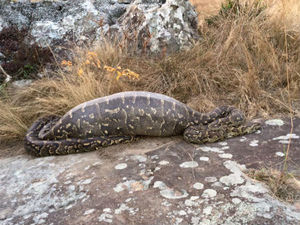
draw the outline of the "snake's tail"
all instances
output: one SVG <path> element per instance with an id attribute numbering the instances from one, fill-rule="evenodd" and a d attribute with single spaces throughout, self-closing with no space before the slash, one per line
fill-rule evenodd
<path id="1" fill-rule="evenodd" d="M 251 122 L 249 123 L 243 124 L 238 126 L 234 125 L 228 125 L 222 126 L 212 127 L 208 125 L 200 125 L 188 127 L 184 132 L 183 137 L 184 135 L 184 140 L 191 143 L 200 144 L 207 143 L 211 143 L 224 140 L 225 139 L 244 135 L 253 133 L 261 129 L 262 126 L 260 122 Z"/>
<path id="2" fill-rule="evenodd" d="M 136 138 L 133 136 L 105 136 L 93 137 L 84 139 L 80 139 L 72 138 L 61 140 L 43 140 L 38 137 L 39 133 L 43 128 L 53 117 L 49 118 L 43 118 L 36 121 L 31 127 L 26 135 L 25 139 L 25 143 L 24 148 L 25 146 L 26 151 L 35 156 L 63 155 L 67 154 L 92 151 L 99 149 L 99 148 L 121 143 L 130 142 Z"/>
<path id="3" fill-rule="evenodd" d="M 246 124 L 245 125 L 235 126 L 228 128 L 227 136 L 224 138 L 229 138 L 233 137 L 240 136 L 253 133 L 261 129 L 262 129 L 262 124 L 258 122 L 250 122 Z"/>

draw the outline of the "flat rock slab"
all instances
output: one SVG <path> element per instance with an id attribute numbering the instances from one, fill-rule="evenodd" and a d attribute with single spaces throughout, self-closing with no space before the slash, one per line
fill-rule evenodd
<path id="1" fill-rule="evenodd" d="M 25 154 L 0 159 L 0 224 L 6 225 L 15 224 L 128 224 L 184 224 L 286 224 L 300 224 L 300 212 L 293 206 L 279 201 L 271 196 L 268 190 L 264 185 L 249 178 L 241 171 L 246 168 L 257 168 L 263 165 L 282 165 L 287 144 L 287 140 L 291 137 L 292 142 L 289 154 L 292 160 L 288 164 L 293 171 L 299 171 L 300 159 L 300 119 L 294 119 L 294 133 L 289 135 L 290 124 L 279 120 L 267 121 L 262 131 L 255 134 L 235 138 L 217 143 L 205 145 L 194 145 L 184 142 L 181 137 L 163 138 L 143 138 L 135 143 L 113 146 L 105 149 L 105 154 L 97 152 L 54 157 L 34 158 Z"/>

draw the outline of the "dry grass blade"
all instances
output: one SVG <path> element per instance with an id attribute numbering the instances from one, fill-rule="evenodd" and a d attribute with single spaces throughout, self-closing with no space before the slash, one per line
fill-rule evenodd
<path id="1" fill-rule="evenodd" d="M 268 169 L 262 168 L 264 169 L 256 170 L 252 169 L 247 171 L 247 175 L 252 178 L 259 181 L 264 182 L 270 189 L 271 193 L 276 197 L 284 201 L 291 203 L 293 203 L 299 200 L 300 200 L 300 182 L 296 179 L 295 179 L 293 175 L 288 173 L 282 173 L 278 171 L 270 169 Z"/>
<path id="2" fill-rule="evenodd" d="M 0 141 L 2 136 L 2 140 L 7 138 L 8 139 L 14 138 L 17 139 L 22 139 L 28 127 L 27 126 L 22 119 L 17 111 L 17 109 L 5 104 L 1 102 L 0 103 L 0 113 L 1 117 L 0 134 Z"/>

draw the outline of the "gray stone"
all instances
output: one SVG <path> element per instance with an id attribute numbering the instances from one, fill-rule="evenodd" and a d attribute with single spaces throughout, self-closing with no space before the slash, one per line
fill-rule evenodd
<path id="1" fill-rule="evenodd" d="M 58 43 L 67 43 L 68 41 L 72 41 L 76 43 L 83 41 L 90 43 L 96 39 L 97 30 L 101 29 L 99 23 L 102 19 L 105 23 L 112 24 L 126 11 L 126 5 L 113 0 L 105 0 L 97 1 L 85 0 L 65 1 L 61 0 L 55 1 L 40 1 L 33 3 L 26 1 L 18 1 L 14 2 L 2 0 L 0 6 L 0 28 L 11 26 L 13 25 L 18 27 L 18 29 L 24 29 L 28 31 L 28 40 L 31 44 L 36 43 L 42 47 L 53 46 Z"/>
<path id="2" fill-rule="evenodd" d="M 0 62 L 6 58 L 4 54 L 0 52 Z"/>
<path id="3" fill-rule="evenodd" d="M 20 80 L 12 82 L 12 85 L 16 87 L 20 88 L 30 85 L 32 82 L 33 81 L 28 79 L 26 80 Z"/>
<path id="4" fill-rule="evenodd" d="M 27 44 L 37 44 L 41 47 L 53 47 L 61 45 L 74 44 L 92 44 L 94 41 L 103 39 L 103 35 L 113 32 L 119 37 L 124 36 L 124 32 L 130 35 L 137 34 L 140 48 L 144 47 L 143 43 L 148 40 L 147 34 L 152 34 L 146 47 L 155 52 L 160 51 L 162 47 L 167 47 L 171 49 L 176 50 L 190 46 L 194 38 L 198 38 L 197 31 L 197 15 L 189 2 L 185 0 L 168 0 L 164 3 L 164 1 L 156 0 L 149 1 L 143 0 L 132 1 L 128 0 L 63 0 L 49 1 L 43 0 L 31 2 L 32 1 L 18 1 L 0 0 L 0 33 L 3 28 L 16 27 L 20 30 L 23 29 Z"/>
<path id="5" fill-rule="evenodd" d="M 164 1 L 154 0 L 151 1 L 147 0 L 135 0 L 132 5 L 128 8 L 126 12 L 119 20 L 120 24 L 120 28 L 126 35 L 128 37 L 132 40 L 138 40 L 138 47 L 141 49 L 150 49 L 150 51 L 156 53 L 160 52 L 164 49 L 169 52 L 175 51 L 187 48 L 191 46 L 193 42 L 199 38 L 197 30 L 197 15 L 194 9 L 191 5 L 189 1 L 181 0 L 168 0 Z"/>
<path id="6" fill-rule="evenodd" d="M 300 220 L 300 209 L 274 198 L 265 185 L 246 176 L 243 171 L 246 168 L 259 168 L 260 162 L 265 166 L 272 165 L 282 166 L 282 159 L 274 154 L 285 145 L 273 139 L 286 134 L 290 128 L 287 119 L 285 124 L 280 127 L 266 124 L 261 133 L 247 135 L 247 140 L 240 142 L 240 137 L 225 140 L 229 148 L 225 151 L 233 155 L 231 159 L 219 157 L 219 149 L 223 147 L 217 143 L 207 144 L 206 148 L 184 142 L 181 137 L 161 138 L 142 138 L 134 143 L 113 146 L 105 148 L 105 154 L 96 152 L 39 158 L 35 158 L 26 154 L 21 146 L 0 146 L 0 225 L 59 224 L 167 224 L 263 224 L 286 224 L 290 225 L 299 224 Z M 300 138 L 293 138 L 292 143 L 293 148 L 289 153 L 293 161 L 288 164 L 289 170 L 294 171 L 300 166 Z M 300 117 L 294 120 L 294 134 L 300 134 Z M 198 167 L 180 167 L 184 162 L 198 162 Z M 253 147 L 248 145 L 253 140 L 260 140 L 259 146 Z M 210 160 L 206 162 L 199 160 L 204 153 Z M 18 151 L 17 155 L 8 155 Z M 161 165 L 159 170 L 154 169 Z M 294 174 L 296 178 L 300 174 Z"/>

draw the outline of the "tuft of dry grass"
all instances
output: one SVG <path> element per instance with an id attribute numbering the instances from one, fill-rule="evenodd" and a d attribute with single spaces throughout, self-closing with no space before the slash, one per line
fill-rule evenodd
<path id="1" fill-rule="evenodd" d="M 1 123 L 0 127 L 1 127 L 0 133 L 0 137 L 8 137 L 10 139 L 21 139 L 26 131 L 28 127 L 27 126 L 23 119 L 21 118 L 19 113 L 18 112 L 17 108 L 10 106 L 12 105 L 7 105 L 4 103 L 0 101 L 0 107 Z M 0 139 L 0 144 L 1 142 L 1 138 Z"/>
<path id="2" fill-rule="evenodd" d="M 272 169 L 263 168 L 259 170 L 257 170 L 251 169 L 246 172 L 248 176 L 254 179 L 262 182 L 266 184 L 269 188 L 272 194 L 279 199 L 285 201 L 285 202 L 294 203 L 300 200 L 300 181 L 295 178 L 292 174 L 288 173 L 283 173 L 279 171 Z"/>
<path id="3" fill-rule="evenodd" d="M 26 131 L 32 122 L 39 117 L 49 115 L 62 115 L 75 106 L 83 102 L 96 98 L 123 91 L 130 90 L 130 86 L 134 86 L 128 78 L 116 77 L 119 75 L 106 71 L 102 65 L 109 64 L 117 67 L 124 55 L 121 51 L 114 47 L 112 44 L 105 43 L 96 49 L 96 53 L 86 49 L 75 50 L 78 57 L 72 62 L 66 61 L 62 61 L 61 68 L 52 78 L 45 78 L 36 81 L 29 86 L 18 90 L 7 88 L 5 95 L 2 92 L 2 99 L 0 102 L 0 140 L 3 141 L 19 139 L 23 138 Z M 127 70 L 122 70 L 127 73 Z M 118 78 L 118 82 L 115 81 Z M 109 54 L 110 58 L 107 57 Z"/>
<path id="4" fill-rule="evenodd" d="M 260 3 L 266 6 L 265 12 L 268 16 L 269 21 L 281 27 L 286 27 L 287 31 L 293 31 L 300 32 L 300 1 L 296 0 L 240 0 L 238 1 L 241 5 Z M 217 14 L 222 4 L 225 5 L 229 0 L 190 0 L 190 1 L 197 11 L 200 25 L 202 26 L 206 18 Z M 237 2 L 237 1 L 230 1 L 232 2 Z"/>
<path id="5" fill-rule="evenodd" d="M 147 68 L 142 70 L 145 77 L 141 81 L 143 87 L 149 84 L 153 90 L 171 95 L 185 102 L 189 102 L 195 108 L 201 110 L 207 107 L 211 108 L 218 104 L 227 103 L 236 105 L 246 111 L 249 116 L 261 115 L 265 116 L 280 112 L 285 112 L 289 111 L 287 86 L 286 73 L 285 31 L 276 26 L 269 19 L 264 10 L 263 6 L 252 3 L 244 6 L 236 3 L 233 7 L 222 10 L 220 14 L 208 19 L 208 24 L 202 28 L 202 40 L 190 50 L 172 55 L 150 65 L 151 71 L 147 72 Z M 290 71 L 290 95 L 295 102 L 299 100 L 300 64 L 299 33 L 291 32 L 288 35 L 288 50 L 289 56 L 288 67 Z"/>
<path id="6" fill-rule="evenodd" d="M 292 30 L 287 31 L 281 26 L 274 22 L 274 18 L 268 15 L 269 6 L 250 2 L 244 5 L 235 0 L 231 7 L 224 7 L 218 15 L 208 18 L 205 24 L 199 28 L 202 33 L 202 39 L 194 45 L 191 49 L 169 55 L 153 56 L 142 54 L 134 54 L 119 43 L 106 41 L 91 49 L 85 49 L 79 48 L 74 51 L 75 59 L 71 62 L 65 62 L 56 73 L 54 78 L 46 78 L 36 81 L 29 87 L 13 92 L 8 89 L 6 97 L 2 97 L 0 111 L 0 140 L 9 140 L 22 139 L 28 126 L 39 117 L 51 114 L 61 115 L 76 105 L 85 101 L 117 92 L 131 90 L 142 90 L 163 93 L 182 101 L 199 111 L 207 111 L 221 104 L 229 104 L 234 105 L 244 111 L 249 118 L 256 116 L 268 116 L 280 113 L 288 113 L 290 109 L 288 97 L 293 105 L 293 113 L 299 115 L 300 107 L 300 39 L 299 32 Z M 130 69 L 140 75 L 140 80 L 132 80 L 125 76 L 117 80 L 117 75 L 104 70 L 105 65 L 110 67 Z M 287 69 L 289 74 L 287 83 Z"/>
<path id="7" fill-rule="evenodd" d="M 217 14 L 220 9 L 221 4 L 226 0 L 190 0 L 191 4 L 193 5 L 195 9 L 198 14 L 198 20 L 201 26 L 203 23 L 205 18 Z"/>
<path id="8" fill-rule="evenodd" d="M 296 32 L 300 32 L 300 1 L 296 0 L 268 0 L 267 3 L 268 7 L 266 10 L 266 12 L 270 18 L 270 21 L 280 27 L 285 29 L 289 32 L 293 31 Z"/>

